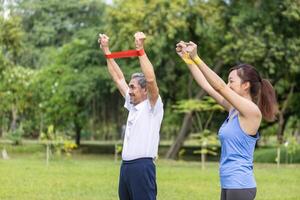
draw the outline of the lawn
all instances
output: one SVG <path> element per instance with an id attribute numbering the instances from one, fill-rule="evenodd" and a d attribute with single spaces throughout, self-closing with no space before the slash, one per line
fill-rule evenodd
<path id="1" fill-rule="evenodd" d="M 77 155 L 69 158 L 63 157 L 50 161 L 50 165 L 47 167 L 42 154 L 34 154 L 30 155 L 18 154 L 13 154 L 10 160 L 0 160 L 0 200 L 114 200 L 118 199 L 117 193 L 119 166 L 121 162 L 114 162 L 113 157 Z M 207 169 L 202 170 L 199 162 L 170 161 L 160 159 L 157 164 L 158 200 L 210 200 L 219 199 L 219 194 L 218 163 L 208 163 Z M 255 171 L 258 187 L 257 200 L 300 200 L 300 165 L 282 165 L 279 170 L 274 164 L 255 164 Z"/>

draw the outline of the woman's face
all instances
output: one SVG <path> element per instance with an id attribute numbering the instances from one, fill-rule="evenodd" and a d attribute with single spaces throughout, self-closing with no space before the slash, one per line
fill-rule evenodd
<path id="1" fill-rule="evenodd" d="M 234 91 L 238 94 L 242 96 L 243 96 L 243 95 L 245 91 L 243 86 L 242 88 L 242 81 L 240 77 L 238 76 L 237 71 L 238 70 L 235 70 L 231 71 L 228 77 L 228 81 L 227 85 Z"/>

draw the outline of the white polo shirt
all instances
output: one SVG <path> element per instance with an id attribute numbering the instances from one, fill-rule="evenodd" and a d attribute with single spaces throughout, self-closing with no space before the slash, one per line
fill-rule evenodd
<path id="1" fill-rule="evenodd" d="M 124 107 L 128 109 L 129 113 L 127 120 L 126 128 L 123 145 L 122 154 L 122 160 L 131 160 L 145 157 L 149 157 L 153 158 L 157 157 L 158 152 L 159 138 L 159 133 L 164 111 L 163 110 L 163 105 L 160 95 L 155 105 L 152 108 L 149 99 L 147 99 L 135 106 L 130 103 L 130 97 L 128 91 L 126 94 Z"/>

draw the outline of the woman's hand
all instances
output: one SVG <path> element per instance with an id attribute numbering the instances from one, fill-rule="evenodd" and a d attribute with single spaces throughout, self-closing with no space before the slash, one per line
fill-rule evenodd
<path id="1" fill-rule="evenodd" d="M 197 53 L 197 45 L 191 41 L 188 43 L 186 43 L 186 47 L 185 50 L 193 60 L 195 58 L 198 56 Z"/>
<path id="2" fill-rule="evenodd" d="M 183 56 L 186 52 L 185 53 L 186 43 L 184 41 L 180 41 L 180 42 L 176 44 L 176 51 L 178 55 L 182 58 Z"/>

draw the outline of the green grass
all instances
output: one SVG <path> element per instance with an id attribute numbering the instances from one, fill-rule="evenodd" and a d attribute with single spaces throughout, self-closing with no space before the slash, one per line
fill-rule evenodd
<path id="1" fill-rule="evenodd" d="M 94 156 L 87 156 L 77 155 L 70 158 L 61 157 L 50 161 L 50 165 L 47 167 L 42 153 L 37 154 L 12 154 L 10 160 L 0 160 L 0 199 L 5 200 L 114 200 L 118 199 L 117 192 L 120 161 L 114 162 L 112 157 Z M 157 166 L 158 200 L 212 200 L 219 199 L 219 192 L 218 163 L 208 163 L 207 169 L 201 170 L 200 163 L 196 162 L 158 160 Z M 268 164 L 255 164 L 255 173 L 258 186 L 257 200 L 296 200 L 300 199 L 300 165 L 282 165 L 280 169 L 276 169 L 276 165 Z"/>

